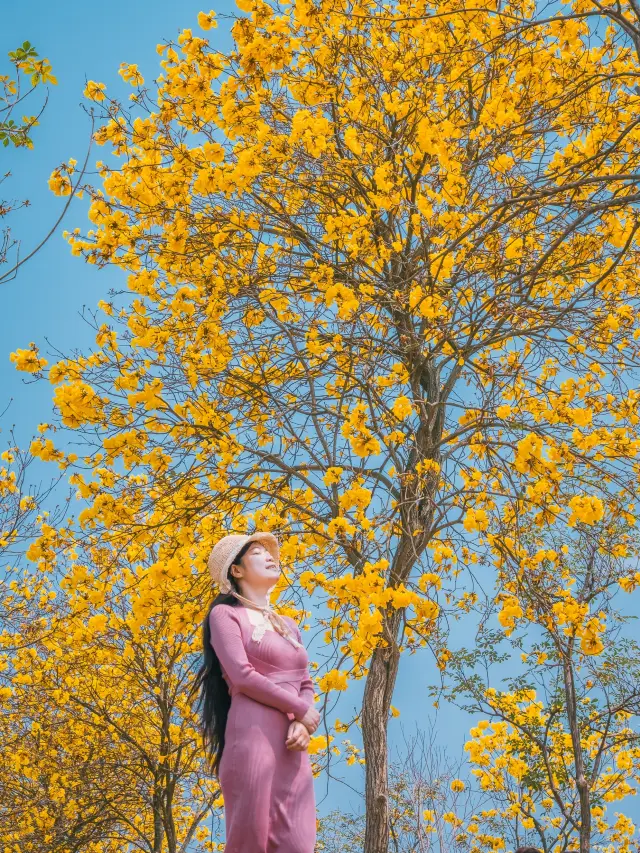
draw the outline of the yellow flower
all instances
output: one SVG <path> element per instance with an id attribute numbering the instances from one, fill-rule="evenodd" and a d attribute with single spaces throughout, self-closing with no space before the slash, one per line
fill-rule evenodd
<path id="1" fill-rule="evenodd" d="M 198 24 L 202 30 L 208 31 L 212 28 L 217 28 L 216 14 L 214 10 L 210 10 L 208 13 L 200 12 L 197 19 L 198 20 Z"/>
<path id="2" fill-rule="evenodd" d="M 340 467 L 329 467 L 326 472 L 323 478 L 323 482 L 328 486 L 340 482 L 341 476 L 344 469 Z"/>
<path id="3" fill-rule="evenodd" d="M 421 460 L 416 463 L 415 470 L 419 474 L 430 472 L 434 474 L 438 474 L 442 468 L 439 463 L 432 459 L 424 459 L 426 460 Z"/>
<path id="4" fill-rule="evenodd" d="M 523 238 L 515 238 L 509 242 L 505 250 L 505 257 L 508 259 L 518 259 L 522 254 L 524 243 Z"/>
<path id="5" fill-rule="evenodd" d="M 633 759 L 631 753 L 628 751 L 620 751 L 616 756 L 616 765 L 619 769 L 624 770 L 631 770 L 633 766 Z"/>
<path id="6" fill-rule="evenodd" d="M 344 517 L 337 517 L 330 522 L 327 526 L 327 532 L 330 537 L 338 534 L 345 535 L 353 535 L 356 530 L 355 526 Z"/>
<path id="7" fill-rule="evenodd" d="M 203 146 L 203 153 L 208 162 L 220 163 L 224 160 L 225 154 L 225 149 L 221 144 L 217 143 L 206 142 Z"/>
<path id="8" fill-rule="evenodd" d="M 427 154 L 431 154 L 437 152 L 438 133 L 437 129 L 428 118 L 423 118 L 419 123 L 417 127 L 417 136 L 416 140 L 419 150 Z"/>
<path id="9" fill-rule="evenodd" d="M 105 84 L 89 80 L 83 92 L 84 96 L 89 99 L 100 102 L 104 100 L 105 96 L 104 92 L 106 88 Z"/>
<path id="10" fill-rule="evenodd" d="M 55 390 L 53 400 L 60 412 L 63 424 L 75 429 L 84 423 L 98 422 L 102 416 L 102 401 L 91 386 L 81 381 L 73 383 L 58 385 Z"/>
<path id="11" fill-rule="evenodd" d="M 462 780 L 454 779 L 450 785 L 452 792 L 457 793 L 463 792 L 465 789 L 465 784 Z"/>
<path id="12" fill-rule="evenodd" d="M 334 669 L 333 669 L 318 680 L 318 687 L 323 693 L 332 690 L 342 691 L 346 690 L 348 685 L 347 680 L 347 673 Z"/>
<path id="13" fill-rule="evenodd" d="M 568 412 L 574 423 L 578 426 L 586 426 L 591 423 L 593 415 L 593 410 L 590 408 L 587 409 L 575 408 L 573 409 L 569 409 Z"/>
<path id="14" fill-rule="evenodd" d="M 470 508 L 466 513 L 463 522 L 463 526 L 468 532 L 479 531 L 485 531 L 488 527 L 489 520 L 486 511 L 480 509 Z"/>
<path id="15" fill-rule="evenodd" d="M 394 402 L 392 410 L 394 414 L 398 419 L 402 420 L 409 416 L 414 411 L 410 399 L 404 395 L 398 397 Z"/>
<path id="16" fill-rule="evenodd" d="M 412 602 L 417 618 L 428 620 L 435 620 L 439 614 L 439 605 L 434 601 L 427 599 L 423 599 Z"/>
<path id="17" fill-rule="evenodd" d="M 533 433 L 529 433 L 525 438 L 518 442 L 516 456 L 514 462 L 514 466 L 521 474 L 538 473 L 542 473 L 548 465 L 542 457 L 543 446 L 544 444 L 541 438 Z"/>
<path id="18" fill-rule="evenodd" d="M 507 629 L 507 633 L 511 632 L 515 625 L 515 620 L 523 616 L 523 611 L 518 600 L 515 596 L 508 596 L 503 599 L 502 608 L 498 616 L 498 620 L 503 627 Z"/>
<path id="19" fill-rule="evenodd" d="M 392 597 L 390 601 L 391 605 L 395 608 L 398 609 L 406 607 L 413 603 L 415 597 L 414 593 L 406 589 L 402 584 L 401 586 L 392 591 Z"/>
<path id="20" fill-rule="evenodd" d="M 370 455 L 375 455 L 380 453 L 380 445 L 377 439 L 369 434 L 361 433 L 351 438 L 350 442 L 354 453 L 360 457 L 364 457 Z"/>
<path id="21" fill-rule="evenodd" d="M 18 349 L 14 352 L 10 353 L 10 361 L 14 363 L 17 370 L 32 373 L 36 373 L 40 371 L 48 364 L 47 360 L 39 357 L 38 347 L 32 342 L 29 349 Z"/>
<path id="22" fill-rule="evenodd" d="M 365 509 L 369 504 L 371 500 L 372 494 L 371 490 L 359 485 L 354 485 L 339 497 L 338 502 L 342 511 L 355 507 L 361 510 Z"/>
<path id="23" fill-rule="evenodd" d="M 629 593 L 634 591 L 640 582 L 640 572 L 636 572 L 630 577 L 624 577 L 619 579 L 618 583 L 624 591 Z"/>
<path id="24" fill-rule="evenodd" d="M 97 632 L 104 631 L 107 625 L 108 617 L 104 614 L 96 614 L 90 618 L 87 623 L 87 629 L 92 632 Z"/>
<path id="25" fill-rule="evenodd" d="M 144 84 L 144 79 L 141 73 L 139 72 L 137 64 L 133 64 L 121 63 L 119 70 L 119 73 L 125 81 L 130 83 L 133 86 L 140 86 Z"/>
<path id="26" fill-rule="evenodd" d="M 345 320 L 350 318 L 358 308 L 359 302 L 353 291 L 344 285 L 340 284 L 334 284 L 327 288 L 325 292 L 325 300 L 328 307 L 331 307 L 334 301 L 338 304 L 338 317 Z"/>
<path id="27" fill-rule="evenodd" d="M 358 131 L 353 127 L 348 127 L 344 134 L 344 141 L 346 145 L 354 154 L 358 155 L 362 154 L 363 149 L 362 146 L 358 140 Z"/>
<path id="28" fill-rule="evenodd" d="M 439 565 L 445 560 L 455 564 L 457 561 L 457 557 L 452 547 L 441 542 L 437 542 L 433 549 L 433 559 L 435 563 Z"/>
<path id="29" fill-rule="evenodd" d="M 573 497 L 569 502 L 569 506 L 572 512 L 567 524 L 573 525 L 578 521 L 589 525 L 593 525 L 602 519 L 604 514 L 604 505 L 601 499 L 594 496 L 583 495 L 579 495 Z"/>
<path id="30" fill-rule="evenodd" d="M 128 395 L 128 403 L 133 408 L 142 402 L 146 410 L 161 409 L 166 405 L 161 395 L 163 388 L 163 384 L 161 380 L 156 378 L 150 382 L 144 384 L 142 390 Z"/>
<path id="31" fill-rule="evenodd" d="M 604 645 L 600 637 L 600 633 L 604 630 L 605 626 L 597 618 L 593 617 L 586 624 L 581 632 L 581 649 L 584 654 L 592 656 L 600 654 L 604 650 Z"/>
<path id="32" fill-rule="evenodd" d="M 56 449 L 51 439 L 37 439 L 32 441 L 30 447 L 30 452 L 32 455 L 45 461 L 60 461 L 64 456 L 63 452 Z"/>
<path id="33" fill-rule="evenodd" d="M 312 755 L 326 749 L 328 745 L 327 736 L 325 735 L 316 735 L 318 736 L 311 737 L 307 749 L 308 754 Z M 333 738 L 330 734 L 329 738 L 329 742 L 333 740 Z"/>
<path id="34" fill-rule="evenodd" d="M 56 168 L 52 173 L 48 181 L 49 189 L 57 196 L 63 196 L 70 195 L 72 190 L 72 185 L 69 177 L 62 174 L 59 168 Z"/>

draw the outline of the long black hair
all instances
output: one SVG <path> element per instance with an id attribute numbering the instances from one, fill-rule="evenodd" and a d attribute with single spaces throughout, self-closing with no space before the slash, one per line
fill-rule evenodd
<path id="1" fill-rule="evenodd" d="M 189 693 L 189 698 L 199 691 L 199 696 L 196 708 L 200 716 L 199 728 L 203 739 L 203 744 L 210 770 L 214 776 L 218 777 L 218 771 L 224 747 L 226 725 L 231 699 L 227 685 L 223 678 L 220 662 L 211 643 L 211 634 L 209 616 L 213 607 L 222 604 L 233 606 L 241 606 L 239 600 L 231 593 L 219 593 L 212 602 L 202 623 L 203 663 L 198 671 Z M 236 555 L 231 565 L 238 564 L 244 554 L 254 542 L 248 542 Z M 231 566 L 227 577 L 235 591 L 242 594 L 237 581 L 230 573 Z"/>

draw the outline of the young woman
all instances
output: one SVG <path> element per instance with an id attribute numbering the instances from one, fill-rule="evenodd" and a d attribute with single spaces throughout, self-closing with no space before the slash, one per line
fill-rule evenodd
<path id="1" fill-rule="evenodd" d="M 310 734 L 315 733 L 321 717 L 313 704 L 315 696 L 308 669 L 308 659 L 296 621 L 273 612 L 268 599 L 280 573 L 278 543 L 274 535 L 266 532 L 249 535 L 227 535 L 217 542 L 209 558 L 209 571 L 220 592 L 213 601 L 203 625 L 204 664 L 199 671 L 192 692 L 200 690 L 201 728 L 211 770 L 220 782 L 224 801 L 226 842 L 225 853 L 313 853 L 316 839 L 316 812 L 312 770 L 307 749 Z"/>

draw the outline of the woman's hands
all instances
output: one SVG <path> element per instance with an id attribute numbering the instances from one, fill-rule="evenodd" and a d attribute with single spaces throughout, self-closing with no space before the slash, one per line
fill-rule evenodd
<path id="1" fill-rule="evenodd" d="M 319 726 L 320 718 L 320 714 L 312 704 L 307 710 L 304 716 L 300 721 L 306 728 L 310 734 L 313 734 Z"/>
<path id="2" fill-rule="evenodd" d="M 320 719 L 320 713 L 312 706 L 310 706 L 301 721 L 294 720 L 290 722 L 286 744 L 287 748 L 301 751 L 306 749 L 310 740 L 310 735 L 316 731 L 319 725 Z"/>
<path id="3" fill-rule="evenodd" d="M 295 720 L 290 723 L 286 743 L 287 748 L 293 750 L 302 751 L 306 749 L 310 740 L 310 735 L 308 729 L 300 722 Z"/>

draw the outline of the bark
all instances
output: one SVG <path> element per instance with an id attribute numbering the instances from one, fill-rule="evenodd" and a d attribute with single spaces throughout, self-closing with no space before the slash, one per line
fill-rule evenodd
<path id="1" fill-rule="evenodd" d="M 590 787 L 585 772 L 584 758 L 582 749 L 575 693 L 573 666 L 566 655 L 563 662 L 563 671 L 566 707 L 573 748 L 576 779 L 580 805 L 580 853 L 590 853 L 591 823 Z"/>
<path id="2" fill-rule="evenodd" d="M 372 656 L 364 693 L 362 713 L 362 725 L 366 776 L 365 785 L 366 819 L 364 853 L 387 853 L 389 840 L 388 791 L 388 758 L 387 731 L 388 717 L 399 665 L 399 652 L 396 642 L 386 647 L 377 647 Z"/>
<path id="3" fill-rule="evenodd" d="M 152 801 L 153 827 L 153 844 L 152 849 L 153 853 L 162 853 L 163 841 L 164 834 L 162 820 L 162 794 L 157 773 L 154 782 Z"/>
<path id="4" fill-rule="evenodd" d="M 389 712 L 399 668 L 402 610 L 392 609 L 386 612 L 384 622 L 384 636 L 387 646 L 377 646 L 372 655 L 363 699 L 362 720 L 363 743 L 365 754 L 365 788 L 366 820 L 364 853 L 388 853 L 389 835 L 388 790 L 388 750 L 387 735 Z M 400 511 L 403 532 L 390 571 L 389 586 L 394 588 L 407 581 L 414 566 L 426 548 L 431 536 L 435 504 L 433 498 L 436 493 L 439 477 L 435 474 L 420 483 L 409 478 L 401 490 Z M 409 457 L 406 472 L 413 473 L 418 460 L 432 459 L 439 461 L 438 449 L 442 434 L 443 409 L 436 406 L 430 412 L 423 408 L 422 422 L 416 436 L 416 445 Z M 438 399 L 439 387 L 436 374 L 424 370 L 421 384 L 428 396 Z"/>
<path id="5" fill-rule="evenodd" d="M 403 610 L 389 609 L 384 618 L 384 636 L 387 646 L 377 646 L 372 655 L 363 699 L 362 726 L 365 760 L 365 788 L 366 820 L 364 853 L 388 853 L 389 837 L 388 788 L 388 749 L 387 736 L 389 712 L 397 677 L 400 656 L 399 645 L 402 639 L 399 635 Z M 437 491 L 440 476 L 433 474 L 424 479 L 402 478 L 399 508 L 402 525 L 402 532 L 390 571 L 389 586 L 394 588 L 405 582 L 430 541 L 435 508 L 434 497 Z M 418 461 L 433 460 L 439 462 L 447 390 L 441 386 L 439 370 L 435 364 L 422 360 L 417 348 L 409 363 L 414 400 L 420 400 L 420 425 L 416 433 L 415 445 L 408 457 L 405 473 L 414 474 Z"/>

